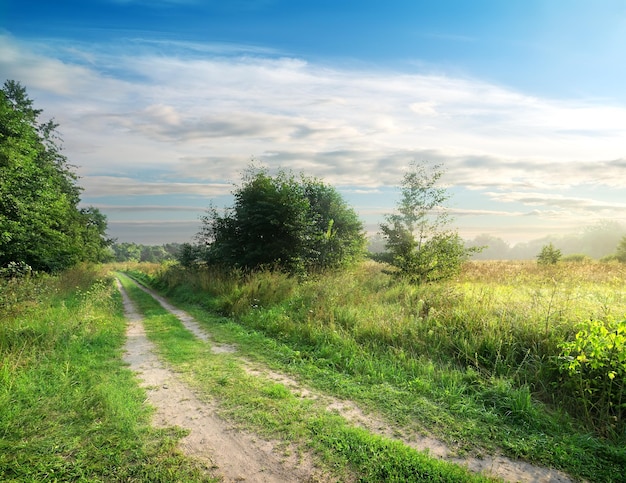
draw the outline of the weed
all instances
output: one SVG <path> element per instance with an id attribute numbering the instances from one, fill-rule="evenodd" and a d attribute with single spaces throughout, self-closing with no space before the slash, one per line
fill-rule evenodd
<path id="1" fill-rule="evenodd" d="M 572 403 L 581 407 L 586 420 L 605 434 L 610 434 L 623 427 L 626 416 L 626 401 L 624 386 L 626 379 L 626 320 L 616 321 L 610 318 L 605 321 L 589 321 L 583 324 L 573 340 L 561 344 L 562 351 L 560 369 L 565 375 L 567 384 L 571 386 L 577 398 L 572 398 Z"/>

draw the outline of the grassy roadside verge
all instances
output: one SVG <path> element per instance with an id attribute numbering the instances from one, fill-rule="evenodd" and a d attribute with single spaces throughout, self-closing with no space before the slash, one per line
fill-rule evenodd
<path id="1" fill-rule="evenodd" d="M 126 327 L 119 294 L 104 271 L 90 267 L 79 267 L 55 276 L 43 276 L 0 282 L 0 464 L 0 481 L 19 481 L 216 481 L 198 464 L 182 456 L 176 449 L 176 442 L 184 435 L 175 428 L 156 430 L 150 426 L 150 413 L 144 404 L 145 394 L 121 359 Z"/>
<path id="2" fill-rule="evenodd" d="M 149 338 L 155 342 L 162 357 L 184 376 L 186 381 L 207 397 L 216 399 L 224 416 L 263 435 L 284 441 L 304 450 L 312 450 L 318 454 L 328 469 L 341 481 L 356 479 L 360 481 L 419 481 L 464 482 L 494 481 L 471 473 L 464 468 L 431 458 L 404 445 L 350 426 L 343 419 L 316 406 L 311 400 L 298 398 L 282 385 L 248 375 L 243 369 L 235 356 L 227 354 L 212 354 L 209 345 L 193 337 L 174 316 L 165 311 L 153 298 L 135 286 L 128 278 L 121 276 L 122 284 L 145 317 L 144 322 Z M 210 324 L 222 325 L 226 323 L 225 319 L 204 313 Z"/>
<path id="3" fill-rule="evenodd" d="M 294 374 L 313 387 L 342 398 L 350 399 L 379 413 L 409 431 L 425 429 L 463 451 L 503 452 L 510 457 L 562 469 L 571 475 L 591 481 L 619 482 L 626 468 L 626 452 L 619 440 L 604 439 L 587 429 L 580 422 L 537 401 L 528 388 L 539 383 L 539 363 L 551 362 L 546 355 L 526 356 L 529 347 L 542 348 L 563 339 L 571 329 L 568 323 L 582 313 L 587 316 L 604 307 L 618 313 L 623 310 L 623 273 L 607 273 L 605 267 L 580 267 L 580 274 L 569 267 L 567 273 L 551 273 L 546 286 L 545 274 L 532 272 L 536 268 L 497 265 L 490 279 L 481 274 L 468 274 L 467 288 L 434 287 L 435 294 L 386 283 L 385 278 L 369 269 L 310 281 L 301 287 L 274 274 L 262 274 L 243 280 L 228 281 L 210 274 L 145 269 L 144 280 L 162 290 L 174 301 L 208 326 L 224 342 L 237 342 L 250 357 L 256 357 L 278 371 Z M 506 346 L 493 346 L 495 364 L 489 369 L 477 362 L 467 367 L 433 357 L 438 353 L 446 356 L 447 336 L 485 346 L 478 354 L 486 354 L 492 339 L 512 340 L 511 346 L 532 371 L 516 362 Z M 412 342 L 427 341 L 434 356 L 408 349 Z M 225 309 L 236 317 L 222 320 L 211 314 Z M 503 270 L 512 270 L 510 286 L 501 284 Z M 419 313 L 427 303 L 432 308 L 429 318 Z M 520 384 L 512 377 L 525 373 L 529 375 Z M 517 332 L 528 340 L 510 338 Z"/>

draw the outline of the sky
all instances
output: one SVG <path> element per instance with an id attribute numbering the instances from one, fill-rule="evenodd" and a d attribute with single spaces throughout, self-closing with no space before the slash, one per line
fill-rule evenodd
<path id="1" fill-rule="evenodd" d="M 23 84 L 46 120 L 54 117 L 63 140 L 64 153 L 79 173 L 83 206 L 97 206 L 108 218 L 109 234 L 119 241 L 152 244 L 193 241 L 208 205 L 232 206 L 232 192 L 250 163 L 320 178 L 335 187 L 360 216 L 368 232 L 375 235 L 384 216 L 396 210 L 400 183 L 411 162 L 442 164 L 454 227 L 465 240 L 487 233 L 513 244 L 551 235 L 575 233 L 604 220 L 626 223 L 626 3 L 620 0 L 97 0 L 0 0 L 0 83 L 10 78 Z"/>

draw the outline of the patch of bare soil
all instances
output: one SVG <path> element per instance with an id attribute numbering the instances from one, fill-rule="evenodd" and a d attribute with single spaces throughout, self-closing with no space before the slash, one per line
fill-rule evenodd
<path id="1" fill-rule="evenodd" d="M 135 332 L 143 331 L 139 317 L 125 297 L 130 322 L 127 359 L 135 371 L 141 372 L 145 387 L 154 388 L 149 391 L 150 402 L 157 407 L 157 422 L 163 425 L 177 425 L 191 430 L 190 434 L 183 442 L 183 450 L 190 455 L 209 456 L 231 481 L 241 481 L 236 478 L 248 478 L 252 481 L 308 481 L 315 480 L 313 465 L 309 463 L 296 467 L 293 462 L 276 457 L 273 452 L 274 444 L 257 440 L 253 436 L 235 432 L 223 421 L 212 414 L 212 408 L 201 402 L 187 389 L 158 361 L 144 334 L 133 342 Z M 337 413 L 352 424 L 388 438 L 398 440 L 420 451 L 426 451 L 434 457 L 447 460 L 466 467 L 472 471 L 500 478 L 510 482 L 569 483 L 574 482 L 565 474 L 557 470 L 535 466 L 522 461 L 512 460 L 501 455 L 460 458 L 444 443 L 430 436 L 395 427 L 376 415 L 366 413 L 353 402 L 339 399 L 315 392 L 288 376 L 250 362 L 242 357 L 240 362 L 251 376 L 263 377 L 282 384 L 299 397 L 313 399 L 330 411 Z M 191 316 L 169 304 L 166 300 L 146 288 L 138 286 L 158 300 L 165 309 L 175 314 L 187 328 L 202 340 L 209 341 L 210 337 Z M 278 480 L 269 474 L 269 466 L 291 466 L 291 473 L 279 472 Z M 212 343 L 213 352 L 235 352 L 237 347 Z M 258 464 L 248 467 L 239 465 L 239 459 L 241 464 L 256 460 Z M 210 449 L 216 447 L 227 447 L 226 452 Z M 271 455 L 275 460 L 268 460 L 265 455 Z M 231 442 L 233 435 L 240 439 Z M 133 364 L 133 358 L 141 360 Z M 293 472 L 295 467 L 300 473 Z M 132 348 L 133 343 L 139 347 Z"/>
<path id="2" fill-rule="evenodd" d="M 556 483 L 574 483 L 565 473 L 557 470 L 535 466 L 529 463 L 510 459 L 506 457 L 486 455 L 480 458 L 474 457 L 468 457 L 462 458 L 456 457 L 455 452 L 443 442 L 430 436 L 408 431 L 403 428 L 394 427 L 380 417 L 364 411 L 352 401 L 338 399 L 325 395 L 319 394 L 301 386 L 298 382 L 286 375 L 275 372 L 266 368 L 260 369 L 249 363 L 242 361 L 245 369 L 249 374 L 261 377 L 265 377 L 275 382 L 281 383 L 299 397 L 317 400 L 329 410 L 338 414 L 352 424 L 363 428 L 374 434 L 397 440 L 419 451 L 426 451 L 430 455 L 437 458 L 446 460 L 465 467 L 474 472 L 496 477 L 511 482 Z"/>

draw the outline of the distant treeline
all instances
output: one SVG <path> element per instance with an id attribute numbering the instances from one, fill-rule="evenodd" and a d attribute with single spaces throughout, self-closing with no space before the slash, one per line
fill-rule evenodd
<path id="1" fill-rule="evenodd" d="M 551 243 L 560 250 L 564 257 L 576 255 L 584 255 L 597 261 L 614 255 L 620 242 L 626 235 L 626 227 L 616 222 L 607 221 L 585 228 L 581 233 L 557 236 L 552 235 L 527 242 L 510 245 L 501 238 L 486 234 L 480 235 L 466 242 L 466 247 L 481 246 L 486 247 L 483 251 L 472 255 L 473 260 L 530 260 L 535 259 L 545 245 Z M 112 260 L 119 262 L 131 261 L 159 263 L 163 261 L 177 260 L 180 255 L 181 247 L 185 244 L 177 243 L 169 243 L 161 245 L 146 245 L 127 242 L 123 243 L 114 243 L 110 248 Z M 369 239 L 368 251 L 372 253 L 379 253 L 384 251 L 384 241 L 379 235 Z"/>
<path id="2" fill-rule="evenodd" d="M 560 250 L 564 258 L 576 255 L 583 255 L 596 260 L 600 260 L 612 257 L 615 253 L 620 242 L 626 235 L 626 227 L 617 222 L 611 221 L 604 221 L 595 225 L 584 228 L 582 232 L 564 235 L 551 235 L 526 242 L 511 245 L 501 238 L 487 234 L 482 234 L 465 242 L 467 247 L 480 246 L 487 247 L 481 252 L 473 254 L 472 259 L 477 260 L 534 260 L 544 247 L 550 243 Z M 384 240 L 380 237 L 370 238 L 368 248 L 371 253 L 384 252 Z"/>
<path id="3" fill-rule="evenodd" d="M 487 235 L 480 235 L 467 243 L 471 246 L 478 245 L 487 246 L 487 248 L 473 257 L 477 260 L 484 259 L 506 259 L 510 260 L 535 259 L 543 247 L 551 243 L 566 257 L 574 255 L 584 255 L 596 260 L 601 260 L 614 255 L 621 240 L 626 234 L 626 228 L 617 222 L 605 221 L 585 228 L 582 232 L 564 235 L 552 235 L 511 246 L 499 238 Z"/>
<path id="4" fill-rule="evenodd" d="M 110 247 L 112 259 L 117 262 L 145 262 L 158 263 L 170 260 L 176 260 L 180 251 L 181 244 L 177 243 L 171 243 L 160 245 L 145 245 L 129 242 L 115 243 Z"/>

